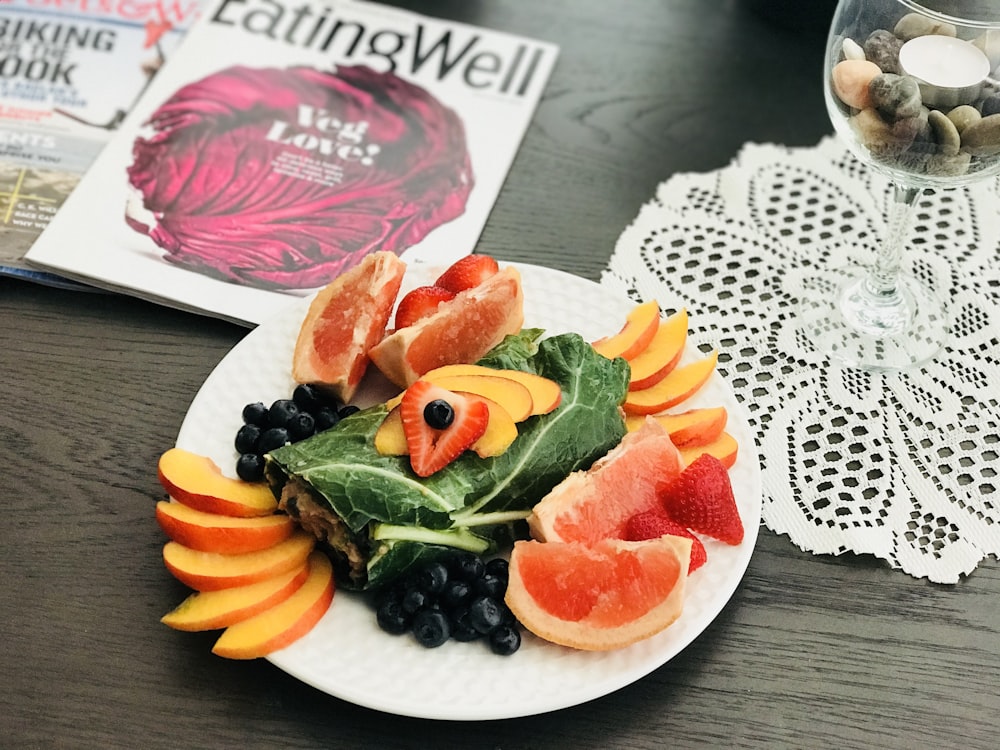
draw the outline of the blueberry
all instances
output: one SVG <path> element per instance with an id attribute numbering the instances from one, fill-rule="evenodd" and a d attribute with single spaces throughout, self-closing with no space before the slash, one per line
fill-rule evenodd
<path id="1" fill-rule="evenodd" d="M 254 453 L 244 453 L 239 456 L 236 465 L 236 471 L 239 478 L 248 482 L 257 482 L 263 480 L 264 470 L 264 459 L 260 454 Z"/>
<path id="2" fill-rule="evenodd" d="M 455 413 L 453 408 L 448 402 L 443 399 L 434 399 L 428 403 L 424 408 L 423 413 L 424 420 L 431 428 L 441 430 L 445 429 L 451 425 L 454 420 Z"/>
<path id="3" fill-rule="evenodd" d="M 509 577 L 509 564 L 506 559 L 498 557 L 490 560 L 485 567 L 486 573 L 497 577 L 505 581 L 507 581 Z"/>
<path id="4" fill-rule="evenodd" d="M 314 414 L 315 431 L 320 432 L 324 431 L 336 425 L 341 420 L 336 410 L 328 406 L 319 408 Z"/>
<path id="5" fill-rule="evenodd" d="M 410 588 L 404 594 L 401 601 L 401 607 L 411 615 L 428 607 L 431 602 L 431 597 L 424 591 L 419 588 Z"/>
<path id="6" fill-rule="evenodd" d="M 516 626 L 518 623 L 516 616 L 514 614 L 506 604 L 505 602 L 500 602 L 501 620 L 501 626 Z"/>
<path id="7" fill-rule="evenodd" d="M 473 627 L 470 621 L 470 612 L 469 607 L 465 606 L 452 612 L 452 637 L 456 640 L 462 642 L 474 641 L 483 635 Z"/>
<path id="8" fill-rule="evenodd" d="M 320 392 L 314 385 L 308 384 L 298 384 L 293 391 L 292 399 L 300 410 L 312 413 L 326 404 Z"/>
<path id="9" fill-rule="evenodd" d="M 500 605 L 495 598 L 487 596 L 479 596 L 472 601 L 469 607 L 469 621 L 473 628 L 483 634 L 488 634 L 502 623 L 502 613 Z"/>
<path id="10" fill-rule="evenodd" d="M 292 399 L 278 399 L 272 403 L 268 410 L 268 422 L 273 427 L 285 427 L 290 419 L 295 415 L 299 413 L 299 408 Z"/>
<path id="11" fill-rule="evenodd" d="M 472 590 L 470 584 L 465 581 L 453 579 L 447 581 L 441 594 L 441 600 L 445 607 L 454 608 L 467 602 L 470 596 Z"/>
<path id="12" fill-rule="evenodd" d="M 251 423 L 247 423 L 240 427 L 236 434 L 234 444 L 238 453 L 257 453 L 258 449 L 257 445 L 262 431 L 258 425 Z"/>
<path id="13" fill-rule="evenodd" d="M 258 444 L 258 449 L 262 455 L 281 447 L 290 442 L 288 431 L 283 427 L 273 427 L 264 431 L 261 435 Z"/>
<path id="14" fill-rule="evenodd" d="M 412 630 L 418 642 L 429 649 L 442 645 L 450 638 L 451 630 L 447 616 L 442 611 L 435 609 L 424 609 L 417 613 L 413 619 Z"/>
<path id="15" fill-rule="evenodd" d="M 248 403 L 243 409 L 242 416 L 244 423 L 249 424 L 253 424 L 263 428 L 268 427 L 267 419 L 268 409 L 262 402 Z"/>
<path id="16" fill-rule="evenodd" d="M 423 591 L 429 594 L 438 594 L 442 592 L 448 580 L 448 571 L 445 565 L 439 562 L 435 562 L 427 565 L 417 572 L 416 583 Z"/>
<path id="17" fill-rule="evenodd" d="M 493 653 L 504 656 L 512 654 L 518 650 L 521 644 L 521 638 L 520 634 L 516 628 L 508 625 L 501 625 L 489 634 L 489 644 Z"/>
<path id="18" fill-rule="evenodd" d="M 479 556 L 472 553 L 459 552 L 448 562 L 454 577 L 468 583 L 472 583 L 483 575 L 485 568 L 483 561 Z"/>
<path id="19" fill-rule="evenodd" d="M 315 431 L 315 421 L 313 416 L 307 412 L 300 412 L 291 417 L 287 422 L 286 427 L 290 440 L 294 442 L 304 439 L 313 435 Z"/>
<path id="20" fill-rule="evenodd" d="M 359 407 L 355 405 L 344 405 L 337 410 L 338 417 L 341 419 L 347 418 L 349 416 L 360 411 Z"/>
<path id="21" fill-rule="evenodd" d="M 394 598 L 388 598 L 378 608 L 376 614 L 377 623 L 382 630 L 394 634 L 402 634 L 411 628 L 411 614 L 406 612 L 399 600 Z"/>
<path id="22" fill-rule="evenodd" d="M 506 591 L 506 581 L 497 576 L 486 573 L 474 583 L 474 591 L 478 594 L 497 599 L 501 599 Z"/>

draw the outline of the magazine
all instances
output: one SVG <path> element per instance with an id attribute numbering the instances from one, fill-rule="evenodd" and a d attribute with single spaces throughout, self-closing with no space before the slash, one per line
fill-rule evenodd
<path id="1" fill-rule="evenodd" d="M 446 264 L 473 251 L 554 65 L 558 49 L 552 44 L 358 0 L 214 0 L 188 32 L 176 54 L 165 64 L 81 182 L 25 257 L 37 268 L 169 305 L 252 326 L 325 285 L 373 250 L 395 251 L 405 262 Z"/>
<path id="2" fill-rule="evenodd" d="M 175 48 L 197 14 L 201 0 L 163 0 L 139 3 L 123 0 L 0 0 L 0 273 L 60 286 L 80 286 L 60 277 L 33 269 L 24 261 L 24 255 L 50 221 L 159 68 Z"/>

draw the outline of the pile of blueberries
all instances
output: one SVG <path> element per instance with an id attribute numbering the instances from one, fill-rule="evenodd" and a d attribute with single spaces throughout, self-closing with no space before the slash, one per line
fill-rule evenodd
<path id="1" fill-rule="evenodd" d="M 265 454 L 282 446 L 302 440 L 336 425 L 340 420 L 357 411 L 359 407 L 339 403 L 310 384 L 300 384 L 295 387 L 291 399 L 277 399 L 269 406 L 261 402 L 247 403 L 242 412 L 243 423 L 235 435 L 235 447 L 239 455 L 236 466 L 237 475 L 245 481 L 253 482 L 260 481 L 263 477 Z"/>
<path id="2" fill-rule="evenodd" d="M 504 602 L 508 579 L 508 562 L 500 557 L 486 561 L 470 552 L 455 551 L 441 560 L 421 564 L 376 598 L 376 618 L 379 626 L 388 633 L 397 634 L 412 633 L 418 643 L 429 648 L 437 647 L 452 639 L 463 642 L 485 639 L 493 652 L 499 655 L 511 655 L 521 646 L 521 636 L 516 618 Z"/>

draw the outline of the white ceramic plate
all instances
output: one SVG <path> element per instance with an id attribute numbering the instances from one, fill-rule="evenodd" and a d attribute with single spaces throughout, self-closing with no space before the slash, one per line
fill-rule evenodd
<path id="1" fill-rule="evenodd" d="M 741 453 L 730 473 L 746 534 L 743 543 L 735 547 L 706 539 L 708 562 L 690 576 L 683 614 L 671 627 L 654 637 L 624 649 L 602 653 L 584 652 L 553 645 L 524 632 L 522 648 L 509 658 L 492 654 L 484 642 L 465 643 L 450 641 L 437 649 L 425 649 L 409 636 L 392 636 L 378 629 L 372 608 L 357 594 L 338 592 L 328 613 L 308 635 L 268 658 L 280 669 L 326 693 L 363 706 L 400 715 L 449 720 L 476 720 L 518 717 L 560 709 L 598 698 L 629 684 L 663 665 L 696 638 L 719 614 L 743 577 L 756 541 L 761 511 L 762 488 L 754 438 L 740 405 L 717 373 L 683 408 L 724 405 L 730 413 L 727 429 L 738 440 Z M 307 302 L 301 302 L 252 331 L 220 362 L 195 397 L 178 436 L 178 446 L 211 457 L 233 477 L 236 455 L 232 444 L 245 403 L 289 397 L 294 386 L 290 373 L 291 354 Z M 522 274 L 526 326 L 545 328 L 548 334 L 576 331 L 590 341 L 617 332 L 635 303 L 612 294 L 594 282 L 543 267 L 517 264 Z M 442 269 L 429 266 L 411 266 L 404 281 L 403 290 L 432 282 Z M 376 383 L 368 384 L 355 402 L 364 405 L 386 398 Z M 689 346 L 688 360 L 701 356 Z"/>

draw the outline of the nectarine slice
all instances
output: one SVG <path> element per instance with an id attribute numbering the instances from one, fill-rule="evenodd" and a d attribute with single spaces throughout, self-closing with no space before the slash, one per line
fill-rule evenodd
<path id="1" fill-rule="evenodd" d="M 446 377 L 457 375 L 487 375 L 509 379 L 518 382 L 527 388 L 532 398 L 532 415 L 545 414 L 554 410 L 560 404 L 562 392 L 558 383 L 554 381 L 536 374 L 513 369 L 497 369 L 474 364 L 454 364 L 437 368 L 425 374 L 424 378 Z"/>
<path id="2" fill-rule="evenodd" d="M 724 431 L 711 443 L 700 445 L 691 445 L 680 449 L 685 465 L 689 465 L 702 454 L 707 453 L 716 457 L 727 469 L 733 466 L 738 456 L 738 441 L 729 433 Z"/>
<path id="3" fill-rule="evenodd" d="M 617 334 L 593 342 L 593 348 L 600 354 L 610 359 L 621 357 L 628 359 L 632 359 L 647 347 L 655 335 L 660 323 L 660 311 L 657 302 L 653 300 L 636 306 L 628 313 L 625 324 Z"/>
<path id="4" fill-rule="evenodd" d="M 229 554 L 236 554 L 264 549 L 287 539 L 296 528 L 290 516 L 276 514 L 252 517 L 238 517 L 200 511 L 178 502 L 160 501 L 156 507 L 156 518 L 162 530 L 173 540 L 192 549 Z"/>
<path id="5" fill-rule="evenodd" d="M 277 508 L 277 502 L 268 486 L 262 483 L 250 483 L 224 476 L 217 464 L 209 458 L 175 447 L 162 454 L 158 463 L 158 479 L 172 498 L 192 508 L 208 513 L 245 517 L 273 514 Z"/>
<path id="6" fill-rule="evenodd" d="M 688 318 L 686 310 L 682 309 L 661 322 L 649 345 L 629 361 L 631 372 L 630 377 L 629 390 L 640 390 L 653 386 L 673 370 L 682 356 L 687 336 Z"/>
<path id="7" fill-rule="evenodd" d="M 408 455 L 409 451 L 404 431 L 400 409 L 398 405 L 391 407 L 386 417 L 378 428 L 374 437 L 374 445 L 377 452 L 384 456 L 399 456 Z"/>
<path id="8" fill-rule="evenodd" d="M 198 591 L 211 591 L 254 583 L 296 568 L 303 564 L 315 546 L 315 538 L 305 531 L 297 530 L 288 539 L 264 550 L 232 555 L 194 550 L 171 540 L 163 547 L 163 559 L 168 570 L 181 582 Z"/>
<path id="9" fill-rule="evenodd" d="M 252 617 L 228 627 L 217 640 L 212 650 L 216 655 L 233 659 L 251 659 L 265 656 L 289 645 L 310 631 L 327 611 L 333 599 L 335 587 L 332 565 L 325 554 L 315 550 L 309 557 L 308 563 L 309 573 L 306 582 L 286 600 Z"/>
<path id="10" fill-rule="evenodd" d="M 675 414 L 657 414 L 652 416 L 667 430 L 673 443 L 679 448 L 690 446 L 705 445 L 716 440 L 725 428 L 728 416 L 725 407 L 694 409 Z M 628 415 L 626 419 L 626 428 L 633 432 L 644 424 L 646 415 Z"/>
<path id="11" fill-rule="evenodd" d="M 225 628 L 281 603 L 294 593 L 305 581 L 308 575 L 308 565 L 304 564 L 298 568 L 262 581 L 244 586 L 192 594 L 173 610 L 162 617 L 161 622 L 174 629 L 192 632 Z"/>
<path id="12" fill-rule="evenodd" d="M 454 392 L 471 393 L 500 404 L 515 422 L 520 422 L 530 416 L 533 410 L 533 401 L 530 393 L 524 385 L 507 378 L 489 375 L 456 375 L 452 376 L 435 376 L 429 381 L 441 387 Z M 421 380 L 429 379 L 424 375 Z"/>
<path id="13" fill-rule="evenodd" d="M 677 368 L 652 387 L 636 391 L 629 391 L 623 404 L 623 408 L 626 414 L 655 414 L 681 403 L 692 396 L 706 383 L 717 365 L 718 353 L 716 349 L 711 354 L 699 360 Z"/>
<path id="14" fill-rule="evenodd" d="M 489 411 L 489 419 L 486 430 L 470 448 L 482 458 L 488 458 L 502 454 L 518 436 L 516 422 L 503 406 L 488 398 L 466 393 L 462 395 L 477 397 L 486 403 Z"/>

